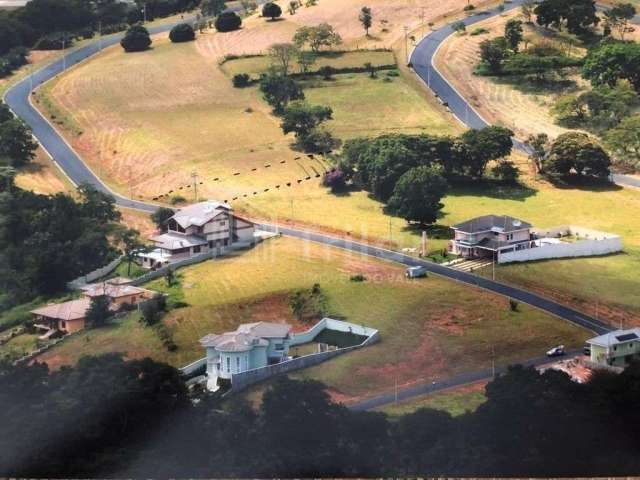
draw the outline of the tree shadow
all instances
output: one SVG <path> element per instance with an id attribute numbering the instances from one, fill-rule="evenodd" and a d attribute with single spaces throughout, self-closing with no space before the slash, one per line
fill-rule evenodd
<path id="1" fill-rule="evenodd" d="M 523 201 L 528 198 L 536 194 L 537 190 L 526 185 L 522 184 L 507 185 L 502 183 L 485 180 L 479 180 L 472 182 L 468 182 L 458 181 L 452 184 L 451 188 L 446 196 L 483 196 L 498 199 L 519 201 Z"/>
<path id="2" fill-rule="evenodd" d="M 563 78 L 547 78 L 541 79 L 525 75 L 506 75 L 493 77 L 496 84 L 508 85 L 521 92 L 527 94 L 546 94 L 550 93 L 561 94 L 568 94 L 578 90 L 578 83 L 574 80 Z"/>
<path id="3" fill-rule="evenodd" d="M 423 231 L 426 231 L 429 239 L 445 240 L 449 240 L 453 238 L 453 232 L 450 227 L 450 226 L 438 223 L 427 225 L 422 225 L 414 223 L 407 223 L 401 230 L 406 233 L 419 234 Z M 439 214 L 439 218 L 443 218 L 444 214 Z"/>
<path id="4" fill-rule="evenodd" d="M 576 175 L 575 173 L 566 177 L 556 179 L 552 178 L 548 179 L 551 184 L 556 188 L 564 190 L 576 190 L 594 192 L 614 192 L 622 190 L 624 188 L 608 180 L 604 180 L 596 178 Z"/>

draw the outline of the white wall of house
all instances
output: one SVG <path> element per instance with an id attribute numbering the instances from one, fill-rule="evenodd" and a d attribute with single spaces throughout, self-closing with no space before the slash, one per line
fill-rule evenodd
<path id="1" fill-rule="evenodd" d="M 620 237 L 615 236 L 599 240 L 580 240 L 573 242 L 562 242 L 551 244 L 544 244 L 539 247 L 499 254 L 498 263 L 520 262 L 545 259 L 563 258 L 604 255 L 622 251 L 622 242 Z"/>

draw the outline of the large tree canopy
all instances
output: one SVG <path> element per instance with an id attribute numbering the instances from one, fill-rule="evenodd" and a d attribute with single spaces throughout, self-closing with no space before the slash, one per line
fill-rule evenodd
<path id="1" fill-rule="evenodd" d="M 152 42 L 147 29 L 141 25 L 136 24 L 131 26 L 127 31 L 120 43 L 123 48 L 126 52 L 140 52 L 148 49 Z"/>
<path id="2" fill-rule="evenodd" d="M 17 118 L 11 118 L 0 123 L 0 164 L 7 164 L 14 167 L 21 167 L 32 160 L 38 145 L 33 138 L 30 129 L 25 125 L 23 121 Z M 0 118 L 3 114 L 0 111 Z"/>
<path id="3" fill-rule="evenodd" d="M 596 13 L 595 0 L 544 0 L 535 8 L 534 12 L 537 16 L 537 23 L 546 27 L 552 26 L 560 30 L 565 22 L 569 32 L 574 33 L 579 33 L 584 32 L 588 27 L 599 24 L 599 19 Z"/>
<path id="4" fill-rule="evenodd" d="M 630 43 L 606 42 L 599 46 L 590 50 L 586 58 L 582 71 L 582 76 L 586 79 L 590 80 L 594 86 L 606 85 L 613 87 L 621 80 L 627 80 L 632 85 L 636 92 L 640 93 L 640 44 L 634 42 Z"/>
<path id="5" fill-rule="evenodd" d="M 543 161 L 543 170 L 545 174 L 557 177 L 567 178 L 573 173 L 578 176 L 589 176 L 599 178 L 605 178 L 609 175 L 610 157 L 602 147 L 588 135 L 580 132 L 568 132 L 558 136 L 552 145 L 548 155 Z"/>

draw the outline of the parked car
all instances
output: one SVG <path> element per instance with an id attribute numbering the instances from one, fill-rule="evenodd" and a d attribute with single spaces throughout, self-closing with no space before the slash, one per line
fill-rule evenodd
<path id="1" fill-rule="evenodd" d="M 405 274 L 406 278 L 417 278 L 426 277 L 427 275 L 427 268 L 423 266 L 413 266 L 407 268 Z"/>
<path id="2" fill-rule="evenodd" d="M 564 345 L 559 345 L 555 347 L 546 352 L 547 357 L 552 357 L 563 356 L 565 353 L 565 349 Z"/>

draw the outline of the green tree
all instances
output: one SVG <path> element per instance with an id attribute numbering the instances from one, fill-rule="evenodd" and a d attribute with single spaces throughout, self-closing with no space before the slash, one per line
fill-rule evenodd
<path id="1" fill-rule="evenodd" d="M 300 71 L 304 76 L 308 73 L 310 69 L 315 63 L 317 59 L 317 55 L 315 53 L 303 50 L 297 50 L 297 61 L 300 67 Z"/>
<path id="2" fill-rule="evenodd" d="M 0 124 L 1 124 L 9 120 L 15 119 L 11 111 L 7 105 L 4 102 L 0 101 Z"/>
<path id="3" fill-rule="evenodd" d="M 491 126 L 480 130 L 469 130 L 463 133 L 460 138 L 463 145 L 464 153 L 464 168 L 467 174 L 474 178 L 480 178 L 483 174 L 488 162 L 492 160 L 496 160 L 507 156 L 511 154 L 513 144 L 512 142 L 513 132 L 505 127 L 495 126 Z"/>
<path id="4" fill-rule="evenodd" d="M 163 207 L 158 207 L 155 212 L 150 215 L 151 220 L 156 226 L 158 230 L 162 231 L 166 231 L 166 221 L 173 216 L 175 212 L 171 208 Z"/>
<path id="5" fill-rule="evenodd" d="M 125 35 L 120 42 L 121 45 L 126 52 L 138 52 L 146 50 L 149 48 L 152 42 L 147 29 L 141 25 L 137 24 L 130 26 Z"/>
<path id="6" fill-rule="evenodd" d="M 629 30 L 629 23 L 636 14 L 636 9 L 634 5 L 629 3 L 618 3 L 604 13 L 606 23 L 617 31 L 621 40 L 624 40 L 625 33 Z"/>
<path id="7" fill-rule="evenodd" d="M 290 101 L 304 99 L 304 94 L 300 85 L 293 79 L 274 70 L 270 70 L 260 78 L 260 89 L 264 98 L 274 109 L 274 113 L 281 114 Z"/>
<path id="8" fill-rule="evenodd" d="M 193 28 L 191 25 L 184 23 L 177 25 L 171 29 L 169 36 L 171 42 L 175 43 L 193 41 L 195 38 L 195 33 Z"/>
<path id="9" fill-rule="evenodd" d="M 598 24 L 599 19 L 596 13 L 595 1 L 591 0 L 544 0 L 533 10 L 537 17 L 537 23 L 546 27 L 552 26 L 558 30 L 562 30 L 562 25 L 566 23 L 568 31 L 575 34 L 583 33 L 587 28 Z"/>
<path id="10" fill-rule="evenodd" d="M 549 138 L 546 133 L 535 134 L 530 135 L 525 143 L 530 149 L 529 158 L 536 168 L 536 172 L 542 172 L 544 160 L 548 154 Z"/>
<path id="11" fill-rule="evenodd" d="M 273 2 L 268 2 L 263 5 L 262 11 L 262 16 L 266 18 L 270 18 L 271 21 L 275 21 L 275 19 L 281 17 L 282 13 L 280 6 Z"/>
<path id="12" fill-rule="evenodd" d="M 151 299 L 143 303 L 140 308 L 141 314 L 141 320 L 144 325 L 149 326 L 156 325 L 161 319 L 166 307 L 166 302 L 165 298 L 162 294 L 158 294 Z"/>
<path id="13" fill-rule="evenodd" d="M 480 55 L 482 62 L 484 62 L 491 73 L 496 75 L 502 73 L 504 61 L 508 57 L 507 44 L 505 37 L 495 37 L 497 38 L 484 40 L 480 44 Z"/>
<path id="14" fill-rule="evenodd" d="M 573 171 L 578 176 L 589 176 L 604 179 L 609 175 L 610 157 L 598 143 L 586 134 L 579 132 L 568 132 L 558 136 L 550 148 L 549 155 L 544 159 L 543 170 L 547 175 L 559 178 L 568 179 Z"/>
<path id="15" fill-rule="evenodd" d="M 146 245 L 141 240 L 139 231 L 128 228 L 122 228 L 117 231 L 115 236 L 123 254 L 127 262 L 127 276 L 130 276 L 131 272 L 131 265 L 135 260 L 139 254 L 147 250 Z"/>
<path id="16" fill-rule="evenodd" d="M 285 134 L 292 132 L 295 133 L 296 138 L 306 136 L 323 122 L 332 118 L 332 110 L 329 106 L 311 105 L 303 101 L 296 101 L 289 104 L 283 111 L 281 127 Z"/>
<path id="17" fill-rule="evenodd" d="M 633 159 L 632 166 L 637 167 L 640 163 L 640 115 L 637 114 L 632 116 L 625 118 L 614 128 L 606 132 L 605 137 L 605 142 L 615 153 L 619 157 L 623 159 L 630 157 Z"/>
<path id="18" fill-rule="evenodd" d="M 365 30 L 366 36 L 369 37 L 369 29 L 371 28 L 373 20 L 373 16 L 371 8 L 366 6 L 363 6 L 359 14 L 359 20 Z"/>
<path id="19" fill-rule="evenodd" d="M 529 24 L 532 23 L 532 17 L 536 4 L 535 0 L 526 0 L 521 4 L 521 8 L 522 14 L 525 20 L 525 22 Z"/>
<path id="20" fill-rule="evenodd" d="M 447 182 L 443 175 L 443 169 L 439 166 L 421 166 L 410 169 L 400 177 L 387 204 L 389 211 L 404 218 L 409 222 L 415 221 L 421 224 L 430 224 L 434 222 L 443 206 L 441 200 L 448 188 Z"/>
<path id="21" fill-rule="evenodd" d="M 236 13 L 232 12 L 223 12 L 217 16 L 214 24 L 216 29 L 220 32 L 227 32 L 236 30 L 240 28 L 242 24 L 242 20 Z"/>
<path id="22" fill-rule="evenodd" d="M 13 118 L 0 123 L 0 162 L 4 162 L 13 167 L 21 167 L 30 162 L 34 157 L 38 144 L 34 141 L 29 128 L 19 119 Z"/>
<path id="23" fill-rule="evenodd" d="M 317 53 L 324 47 L 330 48 L 337 45 L 341 44 L 342 40 L 340 36 L 329 23 L 322 23 L 316 26 L 304 26 L 299 28 L 294 35 L 293 41 L 299 48 L 303 48 L 307 44 L 313 53 Z"/>
<path id="24" fill-rule="evenodd" d="M 520 173 L 518 169 L 513 162 L 504 160 L 502 160 L 493 167 L 491 171 L 493 176 L 500 181 L 507 184 L 513 184 L 517 183 Z"/>
<path id="25" fill-rule="evenodd" d="M 466 24 L 462 21 L 455 21 L 451 26 L 452 30 L 459 34 L 462 34 L 466 32 Z"/>
<path id="26" fill-rule="evenodd" d="M 594 86 L 606 85 L 613 87 L 622 79 L 629 81 L 637 93 L 640 93 L 640 44 L 636 43 L 622 43 L 606 42 L 589 51 L 585 60 L 582 70 L 582 77 L 590 81 Z"/>
<path id="27" fill-rule="evenodd" d="M 86 322 L 93 327 L 100 327 L 106 324 L 107 321 L 113 314 L 110 308 L 110 301 L 109 296 L 103 295 L 92 298 L 90 305 L 86 313 Z"/>
<path id="28" fill-rule="evenodd" d="M 307 153 L 315 153 L 328 154 L 340 146 L 341 142 L 339 139 L 334 138 L 332 134 L 325 128 L 320 127 L 313 129 L 307 134 L 299 138 L 296 143 L 296 147 Z"/>
<path id="29" fill-rule="evenodd" d="M 504 37 L 511 50 L 514 52 L 518 52 L 519 45 L 523 38 L 523 34 L 522 21 L 513 19 L 511 19 L 505 24 Z"/>
<path id="30" fill-rule="evenodd" d="M 219 15 L 225 10 L 226 6 L 224 0 L 203 0 L 201 6 L 201 12 L 203 16 L 208 17 L 214 17 Z"/>
<path id="31" fill-rule="evenodd" d="M 288 75 L 291 61 L 297 56 L 298 49 L 293 43 L 277 43 L 269 46 L 268 54 L 272 61 L 281 71 L 284 75 Z"/>

